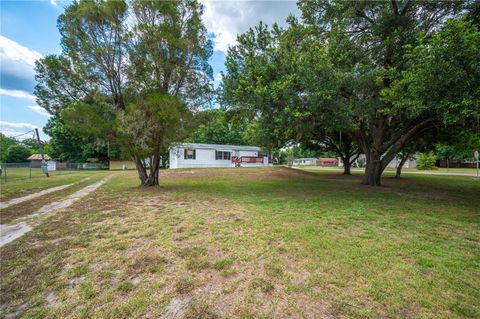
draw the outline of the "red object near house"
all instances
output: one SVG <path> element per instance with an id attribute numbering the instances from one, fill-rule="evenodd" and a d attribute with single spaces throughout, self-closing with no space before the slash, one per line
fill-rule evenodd
<path id="1" fill-rule="evenodd" d="M 334 158 L 318 158 L 316 162 L 316 165 L 319 166 L 338 166 L 338 159 Z"/>
<path id="2" fill-rule="evenodd" d="M 263 163 L 264 161 L 264 157 L 245 156 L 240 157 L 234 156 L 232 156 L 231 159 L 234 164 L 235 162 L 235 166 L 237 167 L 241 166 L 241 163 Z"/>

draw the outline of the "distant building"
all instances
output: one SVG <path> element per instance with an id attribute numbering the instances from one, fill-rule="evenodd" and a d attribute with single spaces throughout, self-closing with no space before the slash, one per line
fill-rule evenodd
<path id="1" fill-rule="evenodd" d="M 403 168 L 416 168 L 417 166 L 416 159 L 418 158 L 417 155 L 411 155 L 406 161 L 403 166 Z M 387 167 L 392 168 L 397 168 L 399 165 L 401 161 L 401 157 L 397 156 L 387 165 Z"/>
<path id="2" fill-rule="evenodd" d="M 33 167 L 41 167 L 42 162 L 42 158 L 41 154 L 32 154 L 31 156 L 26 159 L 30 161 L 30 166 Z M 44 158 L 47 162 L 48 161 L 51 159 L 48 154 L 44 154 Z"/>
<path id="3" fill-rule="evenodd" d="M 296 165 L 313 166 L 317 165 L 316 164 L 317 158 L 299 158 L 295 159 L 293 164 Z"/>
<path id="4" fill-rule="evenodd" d="M 240 166 L 244 167 L 259 166 L 270 166 L 271 164 L 266 154 L 262 152 L 260 148 L 255 146 L 220 145 L 216 144 L 180 143 L 179 143 L 171 146 L 169 152 L 169 168 L 173 169 L 182 168 L 222 167 L 233 167 Z"/>
<path id="5" fill-rule="evenodd" d="M 338 159 L 334 158 L 318 158 L 316 161 L 316 165 L 319 166 L 329 166 L 333 167 L 335 166 L 339 166 L 339 163 Z"/>

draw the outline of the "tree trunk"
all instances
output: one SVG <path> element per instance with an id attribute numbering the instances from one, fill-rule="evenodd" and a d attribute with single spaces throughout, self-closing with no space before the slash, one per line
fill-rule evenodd
<path id="1" fill-rule="evenodd" d="M 134 163 L 135 163 L 138 174 L 140 180 L 142 185 L 144 184 L 148 177 L 147 174 L 145 167 L 143 163 L 140 159 L 136 158 L 133 158 Z"/>
<path id="2" fill-rule="evenodd" d="M 367 155 L 367 162 L 364 176 L 361 184 L 372 186 L 381 186 L 381 176 L 384 169 L 380 156 L 380 154 L 372 153 Z"/>
<path id="3" fill-rule="evenodd" d="M 141 185 L 146 187 L 153 186 L 159 186 L 159 177 L 160 159 L 160 155 L 156 155 L 151 158 L 150 169 L 148 174 L 144 164 L 141 159 L 135 158 L 134 159 L 141 184 Z"/>
<path id="4" fill-rule="evenodd" d="M 141 184 L 144 186 L 158 186 L 159 184 L 159 176 L 160 160 L 160 156 L 158 155 L 154 155 L 151 160 L 150 167 L 150 173 L 147 179 Z"/>
<path id="5" fill-rule="evenodd" d="M 408 154 L 404 154 L 402 157 L 402 158 L 396 169 L 396 173 L 395 178 L 400 178 L 401 176 L 401 172 L 403 167 L 407 160 L 409 156 Z"/>
<path id="6" fill-rule="evenodd" d="M 348 159 L 344 158 L 342 160 L 343 162 L 344 170 L 343 174 L 346 175 L 351 175 L 351 163 L 349 157 Z"/>

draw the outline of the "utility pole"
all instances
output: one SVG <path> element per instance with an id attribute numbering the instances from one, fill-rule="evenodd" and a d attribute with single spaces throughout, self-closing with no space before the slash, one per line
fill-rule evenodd
<path id="1" fill-rule="evenodd" d="M 49 177 L 48 168 L 47 163 L 46 163 L 43 151 L 43 147 L 41 143 L 39 135 L 38 128 L 35 128 L 35 131 L 38 143 L 41 156 L 42 160 L 42 169 L 46 176 Z"/>

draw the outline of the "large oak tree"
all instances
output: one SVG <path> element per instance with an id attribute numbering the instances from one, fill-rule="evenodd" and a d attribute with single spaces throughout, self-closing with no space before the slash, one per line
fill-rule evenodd
<path id="1" fill-rule="evenodd" d="M 281 142 L 290 139 L 322 142 L 343 133 L 359 147 L 366 157 L 367 163 L 363 184 L 375 186 L 381 185 L 381 174 L 390 161 L 413 140 L 421 138 L 427 131 L 435 127 L 448 126 L 478 113 L 480 80 L 479 71 L 480 50 L 478 28 L 461 17 L 468 4 L 460 1 L 440 2 L 405 0 L 407 1 L 330 1 L 300 1 L 304 24 L 290 18 L 288 30 L 280 30 L 276 26 L 270 31 L 262 25 L 238 37 L 239 44 L 231 49 L 227 57 L 223 94 L 230 106 L 245 108 Z"/>

